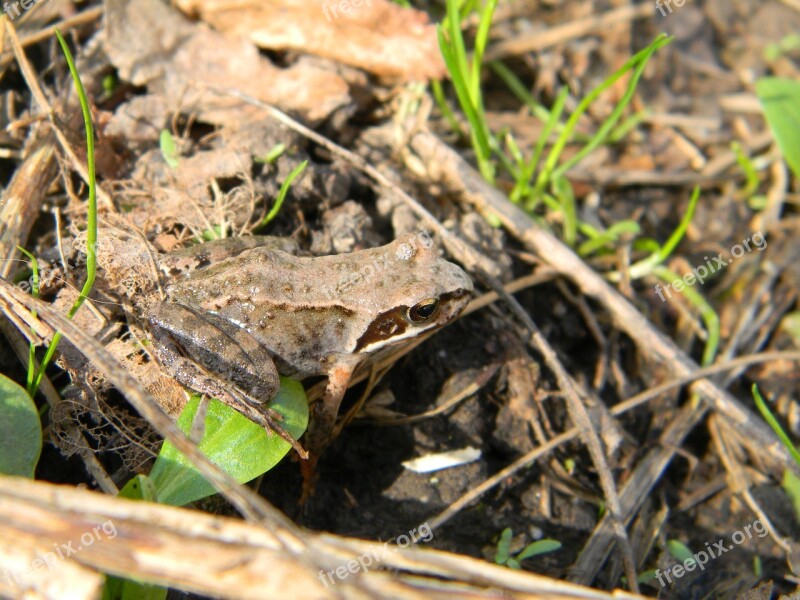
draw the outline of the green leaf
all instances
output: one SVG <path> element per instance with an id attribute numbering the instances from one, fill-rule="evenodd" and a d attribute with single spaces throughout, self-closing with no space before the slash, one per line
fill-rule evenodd
<path id="1" fill-rule="evenodd" d="M 582 160 L 595 148 L 606 140 L 635 93 L 637 84 L 652 54 L 673 39 L 661 33 L 649 46 L 639 52 L 586 96 L 571 114 L 557 140 L 551 149 L 543 168 L 538 175 L 534 191 L 537 196 L 543 191 L 547 183 L 563 175 Z M 579 120 L 601 93 L 610 87 L 628 71 L 632 71 L 626 90 L 620 100 L 589 142 L 570 158 L 557 166 L 559 157 L 573 134 Z"/>
<path id="2" fill-rule="evenodd" d="M 85 90 L 68 46 L 59 30 L 55 28 L 55 32 L 74 82 L 79 98 L 85 126 L 88 187 L 86 234 L 86 278 L 79 294 L 68 312 L 68 318 L 72 319 L 87 298 L 92 289 L 96 276 L 96 250 L 98 246 L 97 237 L 97 218 L 95 153 L 94 146 L 94 132 L 91 116 L 91 111 Z M 33 397 L 41 382 L 47 368 L 54 355 L 61 338 L 61 331 L 56 331 L 45 353 L 33 382 L 31 397 Z"/>
<path id="3" fill-rule="evenodd" d="M 36 346 L 32 340 L 29 345 L 26 387 L 26 391 L 31 398 L 35 396 L 34 382 L 36 377 L 35 366 L 35 354 Z M 17 246 L 18 250 L 30 259 L 32 272 L 31 281 L 31 293 L 34 298 L 39 298 L 39 272 L 38 261 L 35 256 L 21 246 Z M 34 317 L 38 316 L 35 310 L 31 312 Z"/>
<path id="4" fill-rule="evenodd" d="M 497 547 L 497 551 L 494 559 L 496 564 L 505 564 L 509 557 L 509 548 L 513 533 L 511 528 L 505 528 L 501 534 Z"/>
<path id="5" fill-rule="evenodd" d="M 497 145 L 489 129 L 484 109 L 479 77 L 481 66 L 483 48 L 486 42 L 492 14 L 496 2 L 490 0 L 482 10 L 471 67 L 460 25 L 462 16 L 470 10 L 469 6 L 460 7 L 458 0 L 448 0 L 446 4 L 447 16 L 443 23 L 437 26 L 437 35 L 442 56 L 449 73 L 460 105 L 470 125 L 470 137 L 480 173 L 488 182 L 495 184 L 495 165 L 491 160 L 492 148 Z"/>
<path id="6" fill-rule="evenodd" d="M 761 579 L 763 575 L 763 566 L 761 557 L 757 555 L 753 557 L 753 573 L 757 578 Z"/>
<path id="7" fill-rule="evenodd" d="M 700 189 L 697 185 L 694 189 L 685 213 L 684 213 L 678 226 L 669 237 L 667 241 L 649 256 L 635 263 L 629 267 L 628 276 L 632 279 L 638 279 L 652 273 L 656 270 L 657 266 L 662 264 L 676 248 L 685 234 L 692 219 L 700 196 Z M 616 272 L 608 276 L 611 281 L 620 281 L 621 277 L 620 273 Z"/>
<path id="8" fill-rule="evenodd" d="M 115 576 L 109 576 L 103 589 L 102 600 L 165 600 L 169 590 L 156 585 L 144 583 Z"/>
<path id="9" fill-rule="evenodd" d="M 674 540 L 668 540 L 666 545 L 669 553 L 679 562 L 684 563 L 688 560 L 694 560 L 694 555 L 690 549 L 680 541 L 672 539 Z"/>
<path id="10" fill-rule="evenodd" d="M 217 466 L 241 483 L 247 482 L 261 475 L 276 465 L 289 451 L 290 445 L 276 434 L 268 435 L 265 430 L 233 409 L 216 400 L 212 400 L 209 404 L 205 422 L 205 434 L 199 445 L 200 450 Z M 189 460 L 169 443 L 165 442 L 150 474 L 160 503 L 180 506 L 216 493 L 215 489 L 206 481 Z M 297 440 L 306 429 L 308 421 L 308 403 L 303 387 L 296 381 L 281 377 L 281 389 L 269 406 L 284 417 L 282 427 Z M 188 402 L 177 422 L 182 431 L 189 432 L 200 401 L 198 397 Z"/>
<path id="11" fill-rule="evenodd" d="M 304 160 L 291 171 L 281 186 L 279 193 L 274 205 L 269 212 L 256 227 L 256 229 L 263 227 L 276 217 L 285 199 L 289 189 L 294 180 L 302 173 L 308 164 L 309 160 Z"/>
<path id="12" fill-rule="evenodd" d="M 258 157 L 254 157 L 254 162 L 264 164 L 270 165 L 274 163 L 286 150 L 286 146 L 282 143 L 278 143 L 269 150 L 264 156 Z"/>
<path id="13" fill-rule="evenodd" d="M 112 73 L 105 76 L 102 80 L 102 87 L 105 95 L 109 96 L 116 90 L 119 85 L 119 81 L 116 75 Z"/>
<path id="14" fill-rule="evenodd" d="M 151 502 L 157 502 L 157 495 L 155 485 L 150 477 L 140 474 L 132 478 L 123 488 L 119 493 L 119 497 L 134 500 L 143 500 Z"/>
<path id="15" fill-rule="evenodd" d="M 165 161 L 171 169 L 176 169 L 179 165 L 179 153 L 173 135 L 167 130 L 165 129 L 160 131 L 160 137 L 159 142 L 161 154 Z"/>
<path id="16" fill-rule="evenodd" d="M 640 584 L 644 584 L 649 583 L 655 580 L 656 576 L 657 570 L 651 569 L 640 573 L 637 577 L 637 582 Z"/>
<path id="17" fill-rule="evenodd" d="M 758 171 L 752 159 L 748 156 L 740 143 L 735 141 L 731 144 L 731 148 L 735 155 L 737 162 L 745 174 L 746 178 L 746 183 L 741 192 L 742 197 L 750 197 L 758 190 L 759 182 Z"/>
<path id="18" fill-rule="evenodd" d="M 613 224 L 607 230 L 602 232 L 594 231 L 590 233 L 588 229 L 581 228 L 589 239 L 581 244 L 578 249 L 578 255 L 583 256 L 591 254 L 607 247 L 612 247 L 619 238 L 623 235 L 637 235 L 641 230 L 640 226 L 637 222 L 630 220 L 624 220 Z"/>
<path id="19" fill-rule="evenodd" d="M 203 231 L 199 241 L 202 242 L 216 240 L 224 238 L 222 226 L 218 224 L 211 227 L 211 228 Z"/>
<path id="20" fill-rule="evenodd" d="M 798 466 L 800 466 L 800 453 L 778 421 L 772 413 L 758 390 L 757 386 L 754 382 L 751 389 L 757 407 L 763 418 L 772 429 L 781 442 L 788 451 Z"/>
<path id="21" fill-rule="evenodd" d="M 796 177 L 800 177 L 800 82 L 786 79 L 768 77 L 760 79 L 756 83 L 755 88 L 764 110 L 765 117 L 771 129 L 787 163 Z"/>
<path id="22" fill-rule="evenodd" d="M 560 549 L 562 545 L 559 541 L 551 539 L 543 539 L 531 543 L 516 556 L 517 561 L 521 561 L 531 557 L 555 551 Z"/>
<path id="23" fill-rule="evenodd" d="M 0 473 L 32 478 L 42 449 L 42 435 L 41 424 L 35 404 L 25 389 L 4 375 L 0 374 L 0 445 Z"/>
<path id="24" fill-rule="evenodd" d="M 782 486 L 791 500 L 793 506 L 798 519 L 800 521 L 800 478 L 791 471 L 787 469 L 784 474 Z"/>

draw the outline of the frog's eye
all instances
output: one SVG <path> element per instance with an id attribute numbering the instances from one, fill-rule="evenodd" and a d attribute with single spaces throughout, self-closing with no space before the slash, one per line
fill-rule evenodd
<path id="1" fill-rule="evenodd" d="M 415 323 L 421 323 L 426 321 L 433 317 L 437 311 L 439 304 L 439 298 L 428 298 L 416 304 L 408 310 L 408 319 Z"/>

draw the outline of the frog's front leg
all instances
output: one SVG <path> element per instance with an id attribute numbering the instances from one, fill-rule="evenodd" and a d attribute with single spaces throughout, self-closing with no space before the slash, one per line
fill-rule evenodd
<path id="1" fill-rule="evenodd" d="M 180 383 L 196 391 L 218 399 L 269 431 L 274 431 L 293 446 L 303 459 L 309 455 L 278 423 L 282 418 L 280 414 L 265 405 L 275 397 L 280 386 L 279 375 L 270 355 L 249 333 L 217 315 L 199 311 L 177 303 L 161 303 L 150 312 L 149 321 L 156 357 L 163 367 Z"/>
<path id="2" fill-rule="evenodd" d="M 353 373 L 362 359 L 352 356 L 350 360 L 339 359 L 336 366 L 328 371 L 328 383 L 322 399 L 315 404 L 312 417 L 309 421 L 309 426 L 304 438 L 304 443 L 309 452 L 310 458 L 301 465 L 304 481 L 302 496 L 299 503 L 304 504 L 312 494 L 316 476 L 316 466 L 321 454 L 333 439 L 335 431 L 335 425 L 341 403 Z"/>

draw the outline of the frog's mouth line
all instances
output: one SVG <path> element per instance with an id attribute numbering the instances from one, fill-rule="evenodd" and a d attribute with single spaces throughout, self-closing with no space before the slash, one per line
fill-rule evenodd
<path id="1" fill-rule="evenodd" d="M 404 305 L 393 308 L 378 315 L 369 326 L 356 343 L 355 352 L 360 353 L 366 353 L 373 352 L 383 347 L 418 335 L 424 331 L 429 331 L 443 326 L 453 320 L 460 310 L 455 311 L 451 308 L 453 304 L 467 304 L 460 301 L 470 294 L 465 290 L 457 290 L 457 291 L 444 294 L 439 297 L 440 306 L 436 313 L 427 321 L 419 323 L 410 322 L 407 316 L 410 307 Z"/>

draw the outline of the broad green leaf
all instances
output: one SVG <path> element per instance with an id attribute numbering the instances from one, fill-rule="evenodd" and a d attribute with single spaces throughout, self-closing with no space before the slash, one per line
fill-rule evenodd
<path id="1" fill-rule="evenodd" d="M 541 539 L 530 544 L 517 555 L 517 560 L 521 561 L 538 555 L 555 551 L 561 548 L 562 545 L 559 541 L 551 539 Z"/>
<path id="2" fill-rule="evenodd" d="M 42 449 L 42 432 L 40 419 L 35 405 L 25 389 L 4 375 L 0 374 L 0 473 L 32 478 Z"/>
<path id="3" fill-rule="evenodd" d="M 782 152 L 786 161 L 796 177 L 800 177 L 800 82 L 786 79 L 768 77 L 760 79 L 756 83 L 755 88 L 764 110 L 765 117 Z"/>
<path id="4" fill-rule="evenodd" d="M 169 590 L 167 588 L 115 576 L 108 576 L 102 594 L 102 600 L 165 600 Z"/>
<path id="5" fill-rule="evenodd" d="M 119 497 L 134 500 L 144 500 L 150 502 L 158 502 L 157 495 L 154 482 L 147 475 L 139 474 L 132 478 L 123 488 L 119 493 Z"/>
<path id="6" fill-rule="evenodd" d="M 276 465 L 289 451 L 290 445 L 276 434 L 268 435 L 265 430 L 233 409 L 216 400 L 212 400 L 209 404 L 205 422 L 205 434 L 199 445 L 200 450 L 215 464 L 238 481 L 244 483 L 256 478 Z M 216 493 L 215 489 L 205 480 L 190 461 L 169 443 L 165 442 L 150 474 L 160 503 L 180 506 Z M 284 417 L 282 427 L 297 440 L 305 431 L 308 421 L 308 405 L 304 390 L 298 382 L 281 377 L 281 390 L 269 406 Z M 183 432 L 188 432 L 199 405 L 199 397 L 188 402 L 177 423 Z"/>

